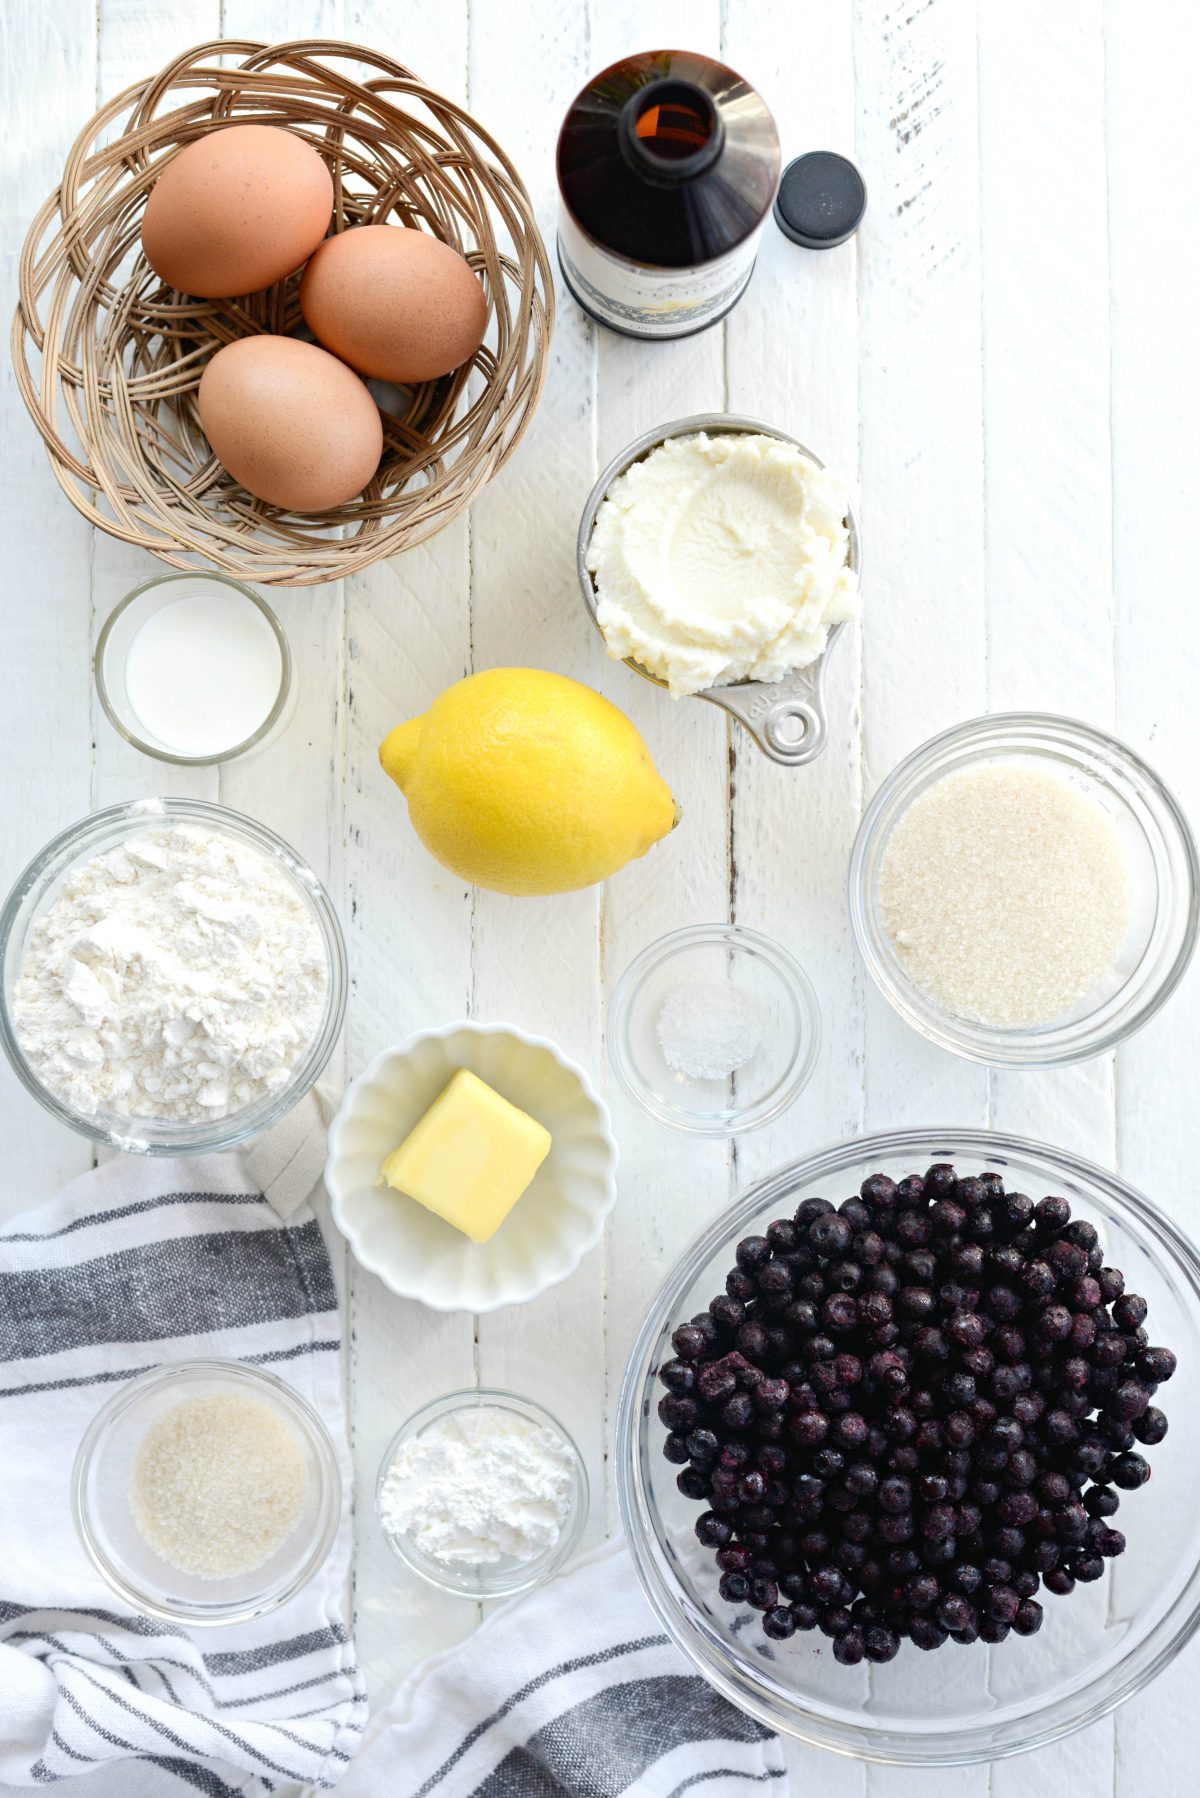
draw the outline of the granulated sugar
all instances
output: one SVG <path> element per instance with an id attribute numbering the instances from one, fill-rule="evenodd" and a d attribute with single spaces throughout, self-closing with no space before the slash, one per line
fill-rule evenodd
<path id="1" fill-rule="evenodd" d="M 663 1000 L 657 1019 L 657 1035 L 665 1060 L 672 1071 L 691 1079 L 723 1079 L 748 1062 L 758 1050 L 763 1037 L 763 1019 L 755 1001 L 730 980 L 691 980 L 674 987 Z"/>
<path id="2" fill-rule="evenodd" d="M 148 1429 L 135 1456 L 129 1495 L 135 1522 L 149 1546 L 178 1570 L 211 1580 L 252 1571 L 266 1562 L 284 1542 L 301 1518 L 309 1477 L 302 1449 L 290 1427 L 273 1407 L 259 1399 L 233 1392 L 183 1399 Z"/>
<path id="3" fill-rule="evenodd" d="M 1099 805 L 1062 775 L 1025 765 L 990 763 L 949 774 L 916 799 L 894 829 L 881 862 L 879 887 L 882 921 L 911 979 L 927 995 L 961 1017 L 998 1028 L 1017 1028 L 1049 1023 L 1069 1013 L 1115 965 L 1129 923 L 1131 905 L 1129 870 L 1117 829 Z"/>

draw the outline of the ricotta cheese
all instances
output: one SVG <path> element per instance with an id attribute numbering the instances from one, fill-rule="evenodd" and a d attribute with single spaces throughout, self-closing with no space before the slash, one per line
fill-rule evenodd
<path id="1" fill-rule="evenodd" d="M 760 433 L 700 433 L 669 439 L 617 478 L 599 507 L 586 557 L 597 591 L 597 620 L 611 656 L 631 659 L 666 683 L 675 698 L 743 680 L 774 682 L 818 659 L 834 623 L 859 615 L 856 573 L 849 567 L 846 484 L 791 445 Z"/>

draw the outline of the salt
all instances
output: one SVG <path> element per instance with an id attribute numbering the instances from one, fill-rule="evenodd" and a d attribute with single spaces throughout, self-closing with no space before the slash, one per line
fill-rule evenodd
<path id="1" fill-rule="evenodd" d="M 675 987 L 662 1002 L 657 1021 L 657 1036 L 664 1058 L 673 1072 L 690 1079 L 724 1079 L 751 1060 L 762 1044 L 763 1020 L 757 1003 L 731 980 L 691 980 Z"/>

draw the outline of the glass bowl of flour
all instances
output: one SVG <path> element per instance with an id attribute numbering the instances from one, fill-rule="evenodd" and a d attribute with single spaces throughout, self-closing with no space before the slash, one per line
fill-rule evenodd
<path id="1" fill-rule="evenodd" d="M 347 991 L 345 946 L 335 909 L 312 870 L 278 837 L 254 820 L 199 800 L 137 801 L 100 810 L 56 837 L 20 875 L 0 914 L 0 1040 L 20 1080 L 53 1115 L 85 1136 L 128 1152 L 169 1155 L 226 1149 L 268 1129 L 292 1108 L 321 1075 L 341 1031 Z"/>

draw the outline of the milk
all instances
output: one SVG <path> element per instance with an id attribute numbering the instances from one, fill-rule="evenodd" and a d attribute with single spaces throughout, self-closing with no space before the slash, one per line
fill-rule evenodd
<path id="1" fill-rule="evenodd" d="M 170 584 L 171 597 L 147 614 L 129 641 L 123 668 L 126 700 L 148 739 L 179 756 L 212 756 L 236 748 L 259 731 L 279 697 L 284 672 L 280 645 L 266 617 L 251 600 L 233 588 L 208 582 L 200 576 Z"/>

